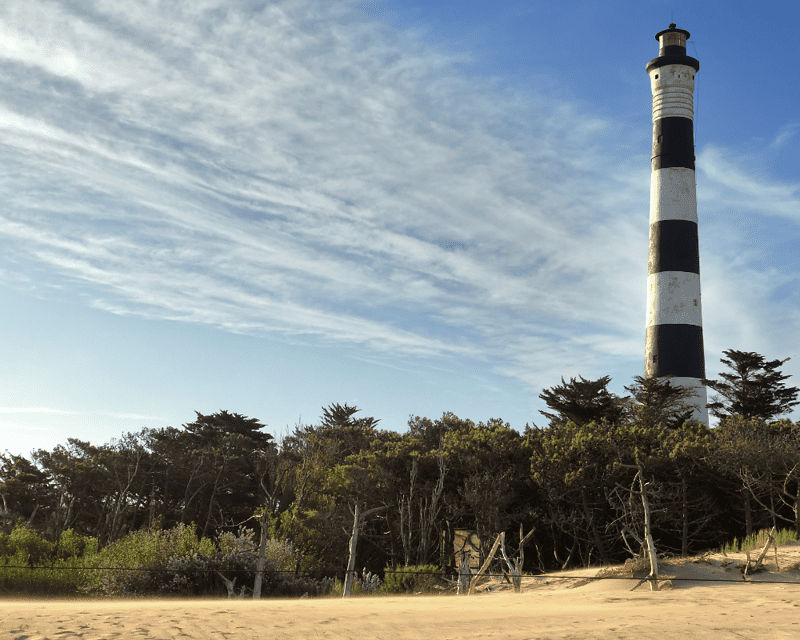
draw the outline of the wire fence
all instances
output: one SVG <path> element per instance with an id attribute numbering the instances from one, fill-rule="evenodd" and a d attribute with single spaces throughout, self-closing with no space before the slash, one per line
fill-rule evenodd
<path id="1" fill-rule="evenodd" d="M 184 568 L 112 567 L 71 567 L 12 565 L 0 565 L 0 569 L 48 570 L 57 571 L 67 570 L 86 571 L 129 571 L 152 572 L 200 572 L 215 573 L 220 570 L 229 573 L 258 573 L 258 569 L 234 568 L 226 568 L 222 567 L 213 569 L 188 567 Z M 796 584 L 800 585 L 800 581 L 782 580 L 753 579 L 744 577 L 727 579 L 723 578 L 679 577 L 660 576 L 657 581 L 718 582 L 752 583 L 767 584 Z M 541 580 L 577 580 L 589 581 L 612 580 L 649 580 L 649 577 L 623 576 L 565 576 L 549 573 L 540 574 L 523 574 L 523 578 Z M 328 572 L 317 570 L 287 570 L 265 569 L 260 572 L 266 574 L 289 574 L 340 575 L 347 572 L 338 571 Z M 386 569 L 381 573 L 399 575 L 426 575 L 443 576 L 443 571 L 414 571 L 392 570 Z M 511 578 L 508 573 L 483 573 L 481 577 Z M 448 573 L 448 577 L 458 577 L 459 573 Z M 354 575 L 358 576 L 358 571 L 353 570 Z M 476 573 L 465 574 L 474 577 Z"/>

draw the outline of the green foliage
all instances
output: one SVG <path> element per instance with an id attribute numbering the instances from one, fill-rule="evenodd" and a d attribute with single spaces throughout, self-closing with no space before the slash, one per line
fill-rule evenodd
<path id="1" fill-rule="evenodd" d="M 673 376 L 645 378 L 641 376 L 634 376 L 635 385 L 625 387 L 632 395 L 634 401 L 629 404 L 628 411 L 631 421 L 647 427 L 662 425 L 669 429 L 676 429 L 691 419 L 694 410 L 685 407 L 685 403 L 694 397 L 694 390 L 678 386 L 672 386 L 670 379 Z"/>
<path id="2" fill-rule="evenodd" d="M 56 550 L 57 557 L 61 559 L 66 559 L 71 557 L 92 556 L 96 554 L 98 549 L 98 542 L 96 538 L 81 536 L 71 528 L 62 532 Z"/>
<path id="3" fill-rule="evenodd" d="M 455 531 L 476 531 L 482 558 L 499 531 L 536 528 L 529 558 L 544 568 L 617 560 L 624 552 L 621 531 L 640 527 L 629 491 L 635 465 L 641 465 L 653 492 L 653 532 L 662 548 L 692 550 L 719 546 L 725 537 L 760 528 L 768 519 L 794 525 L 800 479 L 800 424 L 770 422 L 758 407 L 782 411 L 795 405 L 796 389 L 786 389 L 777 367 L 786 360 L 767 362 L 757 354 L 729 351 L 726 363 L 736 370 L 721 382 L 730 416 L 715 430 L 685 420 L 684 390 L 659 379 L 634 378 L 631 400 L 608 392 L 609 376 L 597 380 L 571 379 L 542 393 L 551 427 L 527 429 L 522 436 L 499 418 L 477 423 L 445 411 L 439 419 L 411 416 L 407 432 L 381 431 L 373 417 L 358 417 L 358 408 L 331 403 L 315 425 L 299 425 L 293 433 L 275 442 L 259 421 L 223 411 L 176 428 L 149 429 L 100 447 L 70 438 L 67 446 L 34 453 L 32 463 L 19 456 L 0 456 L 1 557 L 6 563 L 61 568 L 76 563 L 73 583 L 91 593 L 226 593 L 219 574 L 251 586 L 257 546 L 250 531 L 210 538 L 223 524 L 261 516 L 269 533 L 267 570 L 274 576 L 310 570 L 340 576 L 345 566 L 352 517 L 347 505 L 384 506 L 384 511 L 364 524 L 357 565 L 373 572 L 392 563 L 455 568 Z M 264 593 L 278 593 L 285 583 L 269 578 Z M 396 579 L 386 589 L 420 590 Z M 110 570 L 88 573 L 81 564 L 104 566 Z M 30 527 L 12 527 L 20 516 Z"/>
<path id="4" fill-rule="evenodd" d="M 790 377 L 781 373 L 777 368 L 790 359 L 768 361 L 760 354 L 752 352 L 744 352 L 731 349 L 722 352 L 729 357 L 720 361 L 730 368 L 734 373 L 720 373 L 721 381 L 702 379 L 701 382 L 720 394 L 708 404 L 709 411 L 718 418 L 726 418 L 730 415 L 738 415 L 747 418 L 757 418 L 768 420 L 787 413 L 800 403 L 797 398 L 800 391 L 797 387 L 787 388 L 784 381 Z"/>
<path id="5" fill-rule="evenodd" d="M 599 422 L 604 419 L 611 423 L 618 423 L 624 416 L 624 401 L 606 389 L 611 379 L 609 375 L 593 381 L 585 379 L 580 375 L 578 380 L 572 377 L 568 383 L 561 379 L 562 384 L 549 389 L 545 389 L 539 397 L 556 413 L 539 412 L 549 419 L 551 427 L 571 421 L 579 425 L 585 425 L 591 422 Z"/>
<path id="6" fill-rule="evenodd" d="M 91 566 L 93 555 L 97 549 L 97 540 L 78 535 L 71 528 L 62 533 L 58 546 L 50 542 L 41 535 L 20 522 L 14 528 L 10 534 L 0 534 L 0 592 L 4 595 L 41 594 L 54 595 L 67 595 L 77 593 L 82 586 L 86 584 L 88 573 L 84 567 Z"/>
<path id="7" fill-rule="evenodd" d="M 91 593 L 99 593 L 105 595 L 122 595 L 147 593 L 158 590 L 160 581 L 154 578 L 154 573 L 163 573 L 172 558 L 199 555 L 210 555 L 215 553 L 216 549 L 212 541 L 206 538 L 200 540 L 195 533 L 194 522 L 189 527 L 182 524 L 168 530 L 149 529 L 133 532 L 100 551 L 96 557 L 97 565 L 103 569 L 94 572 L 85 590 Z"/>
<path id="8" fill-rule="evenodd" d="M 728 542 L 720 547 L 720 552 L 725 553 L 735 553 L 749 551 L 756 549 L 761 549 L 767 542 L 771 529 L 761 529 L 760 531 L 744 538 L 740 542 L 735 536 L 732 542 Z M 780 529 L 775 532 L 774 536 L 775 540 L 778 545 L 794 542 L 798 539 L 795 531 L 788 529 Z"/>
<path id="9" fill-rule="evenodd" d="M 47 563 L 53 558 L 55 550 L 55 545 L 44 539 L 33 530 L 24 525 L 20 522 L 15 527 L 2 546 L 6 548 L 16 557 L 22 560 L 22 564 L 30 566 L 39 566 Z"/>
<path id="10" fill-rule="evenodd" d="M 431 564 L 431 565 L 389 566 L 385 570 L 385 575 L 381 592 L 396 594 L 403 593 L 429 593 L 436 592 L 435 586 L 442 586 L 441 568 Z"/>

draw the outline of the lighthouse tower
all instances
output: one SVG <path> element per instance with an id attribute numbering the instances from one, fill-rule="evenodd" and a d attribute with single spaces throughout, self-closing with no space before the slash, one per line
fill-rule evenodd
<path id="1" fill-rule="evenodd" d="M 699 61 L 686 55 L 686 41 L 691 34 L 672 23 L 668 29 L 658 33 L 659 55 L 647 64 L 646 70 L 650 78 L 653 100 L 653 139 L 651 169 L 649 249 L 645 377 L 675 376 L 670 380 L 673 385 L 693 389 L 695 393 L 689 404 L 694 410 L 693 418 L 708 425 L 706 388 L 699 381 L 705 374 L 702 321 L 693 129 L 693 95 L 695 74 L 699 71 Z"/>

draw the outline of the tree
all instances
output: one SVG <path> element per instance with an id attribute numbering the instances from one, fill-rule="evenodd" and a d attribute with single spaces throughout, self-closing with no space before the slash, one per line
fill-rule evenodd
<path id="1" fill-rule="evenodd" d="M 722 358 L 721 362 L 733 370 L 733 373 L 719 373 L 724 381 L 701 379 L 702 383 L 721 395 L 713 398 L 714 402 L 708 403 L 708 408 L 715 417 L 725 419 L 732 415 L 740 415 L 746 418 L 757 418 L 769 420 L 789 412 L 800 403 L 796 400 L 800 391 L 797 387 L 787 388 L 783 381 L 791 377 L 781 373 L 777 368 L 790 359 L 767 361 L 760 354 L 752 352 L 744 352 L 731 349 L 723 352 L 729 359 Z"/>
<path id="2" fill-rule="evenodd" d="M 259 496 L 258 460 L 261 452 L 270 450 L 274 447 L 271 434 L 260 432 L 266 426 L 254 418 L 248 418 L 236 413 L 231 414 L 224 410 L 208 416 L 196 412 L 197 418 L 194 422 L 183 425 L 196 460 L 202 462 L 199 491 L 201 496 L 204 521 L 201 537 L 205 537 L 213 522 L 217 527 L 243 520 L 251 515 L 260 501 Z"/>
<path id="3" fill-rule="evenodd" d="M 360 411 L 356 406 L 350 407 L 346 402 L 343 407 L 337 403 L 332 403 L 328 408 L 322 407 L 323 412 L 320 423 L 322 427 L 331 428 L 351 428 L 353 427 L 364 430 L 368 430 L 375 426 L 380 420 L 373 417 L 364 417 L 355 419 L 351 416 Z"/>
<path id="4" fill-rule="evenodd" d="M 757 418 L 746 419 L 735 415 L 714 431 L 718 463 L 735 470 L 742 484 L 743 497 L 747 500 L 746 517 L 751 517 L 749 503 L 751 497 L 769 516 L 774 527 L 779 520 L 792 524 L 800 536 L 800 424 L 793 424 L 789 421 L 767 423 Z"/>
<path id="5" fill-rule="evenodd" d="M 569 420 L 564 424 L 556 424 L 547 429 L 526 429 L 525 440 L 531 451 L 530 464 L 531 477 L 546 496 L 549 522 L 560 529 L 573 543 L 567 562 L 577 546 L 582 545 L 585 550 L 583 565 L 589 566 L 592 553 L 597 552 L 603 565 L 610 564 L 609 547 L 613 540 L 604 535 L 603 525 L 608 519 L 607 489 L 614 484 L 610 480 L 613 464 L 617 457 L 612 436 L 613 428 L 607 421 L 593 422 L 581 426 Z M 554 555 L 557 547 L 556 535 L 554 531 Z"/>
<path id="6" fill-rule="evenodd" d="M 38 512 L 44 515 L 44 511 L 39 511 L 51 507 L 52 499 L 51 492 L 48 483 L 48 474 L 41 470 L 24 457 L 11 454 L 7 456 L 0 453 L 0 507 L 2 522 L 0 522 L 5 533 L 9 533 L 16 519 L 21 517 L 28 521 L 29 526 L 33 522 Z"/>
<path id="7" fill-rule="evenodd" d="M 512 524 L 519 524 L 530 512 L 532 482 L 530 478 L 530 454 L 520 434 L 498 418 L 490 418 L 486 423 L 482 422 L 468 430 L 450 431 L 443 437 L 443 449 L 452 470 L 451 486 L 456 489 L 459 509 L 462 518 L 472 520 L 468 527 L 476 529 L 480 542 L 480 560 L 486 558 L 491 540 Z M 453 543 L 449 540 L 446 545 L 453 550 Z"/>
<path id="8" fill-rule="evenodd" d="M 67 446 L 57 445 L 51 452 L 41 449 L 32 453 L 33 460 L 48 476 L 54 496 L 49 521 L 46 528 L 49 537 L 54 540 L 58 539 L 62 531 L 71 528 L 84 535 L 90 535 L 99 538 L 105 519 L 107 477 L 98 463 L 99 449 L 88 442 L 69 437 Z"/>
<path id="9" fill-rule="evenodd" d="M 351 509 L 354 519 L 351 536 L 349 541 L 348 550 L 349 550 L 345 581 L 343 591 L 343 597 L 349 597 L 351 594 L 352 583 L 355 576 L 356 557 L 358 542 L 358 537 L 365 520 L 374 513 L 387 509 L 389 505 L 384 505 L 367 510 L 363 512 L 360 509 L 360 503 L 356 501 L 354 509 Z"/>
<path id="10" fill-rule="evenodd" d="M 685 407 L 685 402 L 694 396 L 694 390 L 678 386 L 671 386 L 670 377 L 650 377 L 634 376 L 634 385 L 623 387 L 632 394 L 633 399 L 628 408 L 630 420 L 644 427 L 656 426 L 660 424 L 669 429 L 675 429 L 691 419 L 694 411 Z"/>
<path id="11" fill-rule="evenodd" d="M 284 478 L 285 488 L 282 499 L 286 502 L 273 528 L 274 534 L 287 537 L 301 550 L 308 561 L 331 569 L 341 562 L 346 539 L 341 536 L 342 525 L 349 520 L 347 512 L 348 493 L 351 481 L 348 458 L 381 446 L 386 436 L 374 426 L 379 421 L 373 417 L 355 418 L 358 408 L 346 405 L 332 404 L 324 410 L 319 425 L 298 425 L 292 434 L 284 439 L 281 454 L 296 460 Z"/>
<path id="12" fill-rule="evenodd" d="M 104 473 L 106 480 L 103 485 L 107 492 L 105 500 L 106 516 L 100 532 L 100 544 L 108 544 L 114 542 L 122 531 L 125 513 L 132 496 L 132 489 L 137 476 L 142 476 L 141 464 L 146 455 L 146 451 L 134 434 L 127 433 L 118 441 L 112 440 L 111 444 L 100 447 L 97 451 L 96 464 Z"/>
<path id="13" fill-rule="evenodd" d="M 593 422 L 599 422 L 604 419 L 611 424 L 616 424 L 623 418 L 625 410 L 624 405 L 625 400 L 608 391 L 607 386 L 611 379 L 609 375 L 596 380 L 587 380 L 580 376 L 578 381 L 573 377 L 568 384 L 561 378 L 562 384 L 549 389 L 545 389 L 539 397 L 556 413 L 540 412 L 550 420 L 550 426 L 561 424 L 571 421 L 580 426 Z"/>

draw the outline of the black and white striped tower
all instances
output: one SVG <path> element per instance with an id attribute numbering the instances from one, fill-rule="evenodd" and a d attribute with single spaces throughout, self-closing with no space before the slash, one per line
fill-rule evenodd
<path id="1" fill-rule="evenodd" d="M 653 143 L 651 175 L 648 281 L 648 302 L 646 340 L 645 377 L 675 376 L 670 383 L 696 390 L 691 404 L 695 419 L 708 425 L 706 388 L 698 381 L 705 376 L 702 323 L 693 126 L 693 97 L 695 73 L 699 71 L 699 61 L 686 54 L 686 41 L 690 34 L 672 23 L 668 29 L 658 33 L 659 56 L 648 63 L 646 69 L 650 77 L 653 100 Z"/>

